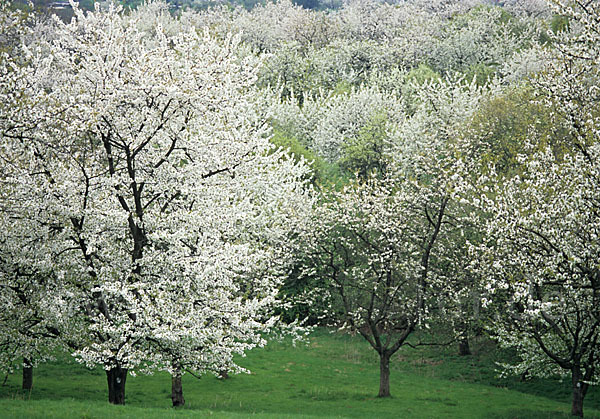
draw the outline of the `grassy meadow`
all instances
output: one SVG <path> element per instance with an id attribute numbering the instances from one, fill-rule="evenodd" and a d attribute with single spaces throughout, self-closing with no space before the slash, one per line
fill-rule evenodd
<path id="1" fill-rule="evenodd" d="M 473 343 L 474 356 L 457 357 L 455 347 L 402 348 L 393 359 L 391 381 L 392 399 L 378 399 L 378 358 L 361 338 L 318 330 L 311 337 L 309 343 L 295 346 L 285 342 L 273 342 L 268 347 L 251 351 L 241 364 L 251 370 L 251 374 L 236 375 L 224 380 L 209 376 L 198 379 L 185 374 L 183 382 L 186 407 L 176 410 L 170 407 L 170 378 L 166 373 L 147 376 L 128 377 L 126 388 L 126 406 L 108 405 L 105 372 L 100 369 L 90 370 L 71 361 L 68 356 L 60 357 L 54 362 L 42 365 L 34 371 L 34 391 L 25 393 L 20 390 L 20 374 L 10 375 L 0 390 L 0 417 L 47 418 L 133 418 L 208 417 L 239 418 L 246 417 L 269 418 L 335 417 L 386 418 L 434 418 L 443 417 L 466 418 L 534 418 L 567 417 L 570 410 L 570 384 L 566 381 L 533 379 L 523 382 L 516 378 L 498 379 L 494 362 L 509 356 L 496 350 L 491 343 L 482 339 Z M 593 387 L 586 398 L 584 405 L 586 417 L 600 417 L 600 390 Z"/>

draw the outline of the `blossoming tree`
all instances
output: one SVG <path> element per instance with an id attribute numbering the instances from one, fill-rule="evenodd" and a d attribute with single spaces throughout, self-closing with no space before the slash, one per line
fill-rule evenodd
<path id="1" fill-rule="evenodd" d="M 458 196 L 460 163 L 454 159 L 462 144 L 458 139 L 458 129 L 477 107 L 484 93 L 475 83 L 467 84 L 459 79 L 437 81 L 416 86 L 412 114 L 399 119 L 390 134 L 389 164 L 385 173 L 376 172 L 365 180 L 359 179 L 340 192 L 335 192 L 325 198 L 307 225 L 298 227 L 304 247 L 300 251 L 304 256 L 304 276 L 314 281 L 317 297 L 326 296 L 330 305 L 325 315 L 336 323 L 361 334 L 380 356 L 380 397 L 390 397 L 390 359 L 407 341 L 414 332 L 444 321 L 449 331 L 457 324 L 464 323 L 459 308 L 465 285 L 459 274 L 464 260 L 460 256 L 466 217 Z"/>
<path id="2" fill-rule="evenodd" d="M 600 226 L 598 185 L 600 180 L 600 121 L 598 111 L 598 92 L 600 45 L 600 10 L 598 2 L 568 2 L 556 1 L 554 5 L 556 14 L 568 17 L 570 29 L 552 35 L 556 48 L 549 70 L 534 81 L 540 96 L 552 111 L 553 122 L 569 133 L 561 145 L 520 156 L 523 172 L 507 180 L 492 177 L 495 188 L 484 192 L 475 200 L 486 213 L 486 242 L 477 251 L 484 256 L 481 272 L 489 276 L 488 288 L 490 301 L 501 302 L 492 330 L 503 345 L 517 349 L 520 356 L 519 362 L 506 366 L 507 370 L 522 374 L 546 376 L 553 375 L 570 376 L 572 383 L 572 415 L 583 416 L 583 402 L 590 385 L 597 383 L 599 378 L 600 302 L 600 272 L 598 267 Z M 539 149 L 533 128 L 530 135 L 531 150 Z M 490 185 L 489 177 L 480 183 Z"/>
<path id="3" fill-rule="evenodd" d="M 177 378 L 187 369 L 202 372 L 236 368 L 231 355 L 265 343 L 260 334 L 276 322 L 270 311 L 275 302 L 281 271 L 287 260 L 273 245 L 287 236 L 287 219 L 311 203 L 303 185 L 307 166 L 287 158 L 283 152 L 271 149 L 265 124 L 250 101 L 259 61 L 236 56 L 239 39 L 230 37 L 220 41 L 170 16 L 164 3 L 152 2 L 127 15 L 117 7 L 85 14 L 74 5 L 75 17 L 69 25 L 57 22 L 54 31 L 22 45 L 14 61 L 26 57 L 14 71 L 14 86 L 2 93 L 17 97 L 2 123 L 3 155 L 12 162 L 7 200 L 28 199 L 30 228 L 45 224 L 45 242 L 33 266 L 53 273 L 61 282 L 53 297 L 77 320 L 80 343 L 74 355 L 88 366 L 101 365 L 106 370 L 110 403 L 123 404 L 127 371 L 165 369 L 174 374 L 174 404 L 184 403 Z"/>

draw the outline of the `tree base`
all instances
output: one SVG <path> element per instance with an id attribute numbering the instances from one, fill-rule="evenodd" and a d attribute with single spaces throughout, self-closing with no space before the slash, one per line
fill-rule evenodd
<path id="1" fill-rule="evenodd" d="M 391 397 L 390 388 L 390 375 L 389 362 L 390 356 L 387 354 L 381 354 L 380 357 L 380 384 L 378 396 L 380 398 Z"/>
<path id="2" fill-rule="evenodd" d="M 109 402 L 112 404 L 121 405 L 125 405 L 125 386 L 127 375 L 127 369 L 117 367 L 106 371 L 107 377 L 109 397 Z"/>
<path id="3" fill-rule="evenodd" d="M 472 355 L 472 353 L 470 349 L 469 342 L 467 338 L 463 338 L 459 341 L 458 346 L 458 352 L 459 356 L 467 356 Z"/>
<path id="4" fill-rule="evenodd" d="M 33 387 L 33 368 L 29 360 L 24 358 L 23 368 L 22 375 L 22 389 L 24 390 L 31 391 Z"/>
<path id="5" fill-rule="evenodd" d="M 172 403 L 173 407 L 179 407 L 184 406 L 185 400 L 183 394 L 182 383 L 182 379 L 180 375 L 172 375 L 172 391 L 171 395 Z"/>

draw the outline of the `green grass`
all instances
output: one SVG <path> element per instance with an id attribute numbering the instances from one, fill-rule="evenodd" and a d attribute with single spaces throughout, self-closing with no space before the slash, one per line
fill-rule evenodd
<path id="1" fill-rule="evenodd" d="M 295 347 L 285 343 L 273 343 L 266 348 L 252 351 L 241 362 L 253 372 L 223 380 L 208 376 L 199 379 L 186 375 L 183 382 L 186 406 L 176 410 L 170 408 L 170 379 L 168 375 L 127 377 L 126 406 L 110 406 L 107 401 L 105 373 L 99 369 L 91 371 L 80 365 L 66 362 L 67 358 L 43 365 L 35 370 L 34 391 L 25 394 L 19 389 L 20 375 L 10 376 L 6 385 L 0 388 L 0 417 L 93 418 L 122 417 L 167 418 L 171 417 L 284 418 L 325 417 L 394 417 L 527 418 L 568 417 L 570 406 L 569 383 L 552 380 L 531 380 L 521 383 L 517 378 L 499 380 L 496 376 L 494 361 L 506 356 L 485 340 L 474 345 L 475 355 L 468 357 L 455 356 L 455 347 L 445 348 L 401 349 L 392 362 L 391 388 L 393 398 L 377 399 L 378 381 L 377 355 L 358 337 L 330 333 L 321 330 L 314 333 L 309 344 Z M 592 387 L 585 401 L 586 417 L 600 417 L 600 392 Z"/>

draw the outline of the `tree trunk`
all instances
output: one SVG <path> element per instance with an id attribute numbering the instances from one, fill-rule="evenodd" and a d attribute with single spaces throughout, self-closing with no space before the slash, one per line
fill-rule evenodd
<path id="1" fill-rule="evenodd" d="M 572 406 L 571 415 L 576 416 L 583 417 L 583 402 L 587 385 L 582 382 L 582 376 L 579 368 L 576 367 L 572 369 L 572 385 L 573 389 L 572 396 Z"/>
<path id="2" fill-rule="evenodd" d="M 23 360 L 23 368 L 22 385 L 22 389 L 25 390 L 31 391 L 33 386 L 33 368 L 29 359 L 25 358 Z"/>
<path id="3" fill-rule="evenodd" d="M 127 370 L 118 366 L 106 371 L 108 384 L 109 400 L 110 404 L 125 405 L 125 386 L 127 375 Z"/>
<path id="4" fill-rule="evenodd" d="M 185 400 L 183 394 L 181 369 L 176 369 L 172 375 L 172 391 L 171 396 L 173 407 L 184 406 Z"/>
<path id="5" fill-rule="evenodd" d="M 382 353 L 384 354 L 380 354 L 380 385 L 378 397 L 391 397 L 390 390 L 390 375 L 389 362 L 390 356 L 386 353 Z"/>
<path id="6" fill-rule="evenodd" d="M 469 341 L 467 336 L 461 336 L 458 343 L 458 354 L 461 356 L 467 356 L 472 354 L 470 350 Z"/>

